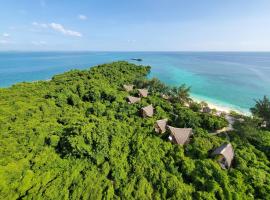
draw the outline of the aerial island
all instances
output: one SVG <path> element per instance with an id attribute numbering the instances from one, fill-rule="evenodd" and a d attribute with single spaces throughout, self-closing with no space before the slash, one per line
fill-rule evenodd
<path id="1" fill-rule="evenodd" d="M 243 115 L 235 112 L 227 113 L 212 109 L 204 102 L 196 102 L 189 96 L 190 88 L 185 85 L 174 87 L 168 86 L 156 78 L 146 78 L 152 67 L 132 64 L 122 61 L 92 67 L 87 70 L 74 70 L 54 76 L 50 81 L 24 82 L 0 90 L 0 199 L 193 199 L 270 199 L 270 103 L 268 97 L 253 103 L 255 107 L 251 108 L 252 116 Z"/>

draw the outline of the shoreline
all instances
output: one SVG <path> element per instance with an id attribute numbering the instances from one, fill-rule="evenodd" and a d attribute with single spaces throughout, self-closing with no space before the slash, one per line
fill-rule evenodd
<path id="1" fill-rule="evenodd" d="M 216 103 L 211 101 L 211 100 L 201 97 L 196 96 L 198 95 L 192 94 L 190 95 L 192 100 L 198 103 L 202 102 L 202 101 L 208 104 L 209 108 L 214 109 L 216 109 L 218 111 L 224 112 L 228 114 L 232 111 L 233 111 L 239 114 L 247 116 L 249 116 L 252 114 L 248 111 L 245 111 L 240 109 L 240 108 L 238 109 L 233 107 L 233 105 L 231 106 L 227 106 L 221 103 Z"/>

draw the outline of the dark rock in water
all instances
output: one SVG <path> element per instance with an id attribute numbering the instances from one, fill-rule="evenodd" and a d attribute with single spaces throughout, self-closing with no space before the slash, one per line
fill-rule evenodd
<path id="1" fill-rule="evenodd" d="M 140 58 L 132 58 L 131 60 L 137 61 L 141 62 L 143 60 Z"/>

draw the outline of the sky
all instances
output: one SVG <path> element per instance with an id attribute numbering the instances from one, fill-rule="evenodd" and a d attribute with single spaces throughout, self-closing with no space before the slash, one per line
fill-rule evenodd
<path id="1" fill-rule="evenodd" d="M 270 51 L 270 0 L 135 0 L 29 0 L 0 0 L 0 51 L 8 51 L 12 50 L 23 51 L 84 51 L 88 50 L 93 51 Z"/>

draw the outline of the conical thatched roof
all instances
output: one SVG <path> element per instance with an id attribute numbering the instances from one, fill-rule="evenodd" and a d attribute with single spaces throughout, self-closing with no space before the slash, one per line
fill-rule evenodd
<path id="1" fill-rule="evenodd" d="M 146 89 L 138 89 L 139 95 L 141 97 L 147 97 L 148 95 L 148 90 Z"/>
<path id="2" fill-rule="evenodd" d="M 227 167 L 230 167 L 233 159 L 234 157 L 234 151 L 232 146 L 229 142 L 228 144 L 224 144 L 216 149 L 214 151 L 212 154 L 213 155 L 223 155 L 226 161 L 227 165 Z"/>
<path id="3" fill-rule="evenodd" d="M 154 113 L 154 109 L 152 105 L 148 105 L 148 106 L 142 108 L 142 113 L 144 117 L 152 117 Z"/>
<path id="4" fill-rule="evenodd" d="M 162 120 L 157 120 L 156 123 L 154 127 L 156 132 L 159 133 L 165 133 L 166 131 L 166 130 L 168 119 L 160 119 Z"/>
<path id="5" fill-rule="evenodd" d="M 123 88 L 128 92 L 129 92 L 133 90 L 134 86 L 135 85 L 125 85 L 124 83 Z"/>
<path id="6" fill-rule="evenodd" d="M 168 126 L 169 130 L 171 134 L 170 137 L 171 135 L 172 140 L 174 143 L 183 145 L 189 141 L 189 137 L 193 134 L 192 129 L 193 128 L 177 128 L 170 126 Z"/>
<path id="7" fill-rule="evenodd" d="M 131 104 L 139 102 L 141 99 L 141 98 L 130 96 L 128 96 L 127 99 L 129 104 Z"/>
<path id="8" fill-rule="evenodd" d="M 212 111 L 210 107 L 206 106 L 207 107 L 203 107 L 203 112 L 206 113 L 210 113 Z"/>

